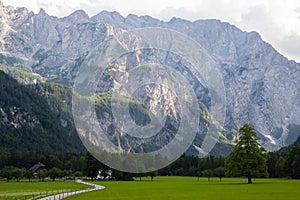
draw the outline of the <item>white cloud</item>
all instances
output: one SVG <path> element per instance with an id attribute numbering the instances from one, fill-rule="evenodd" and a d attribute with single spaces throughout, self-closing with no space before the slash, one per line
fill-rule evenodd
<path id="1" fill-rule="evenodd" d="M 240 21 L 236 21 L 236 24 L 241 28 L 245 30 L 252 31 L 257 31 L 261 34 L 262 38 L 268 41 L 279 41 L 284 33 L 284 31 L 280 25 L 280 24 L 276 22 L 276 21 L 264 3 L 247 8 L 249 10 L 241 15 L 241 19 Z M 276 34 L 273 33 L 276 32 Z"/>
<path id="2" fill-rule="evenodd" d="M 263 39 L 272 44 L 279 51 L 289 58 L 300 62 L 300 39 L 300 0 L 290 0 L 286 1 L 278 0 L 211 0 L 155 0 L 148 1 L 132 0 L 54 0 L 2 0 L 5 5 L 24 6 L 37 13 L 40 7 L 44 8 L 48 14 L 59 16 L 65 16 L 78 9 L 84 9 L 91 17 L 103 10 L 116 11 L 125 16 L 131 13 L 139 15 L 150 15 L 167 21 L 174 16 L 190 20 L 214 18 L 229 22 L 236 25 L 246 31 L 254 30 L 258 32 L 262 35 Z"/>
<path id="3" fill-rule="evenodd" d="M 300 61 L 299 57 L 300 51 L 300 34 L 298 33 L 294 33 L 287 36 L 283 36 L 278 45 L 278 46 L 280 50 L 281 48 L 285 55 L 289 55 L 289 57 L 293 57 L 297 59 L 298 57 L 298 61 Z"/>
<path id="4" fill-rule="evenodd" d="M 291 8 L 288 13 L 288 9 L 284 7 L 280 7 L 278 4 L 271 8 L 264 4 L 260 4 L 255 6 L 249 7 L 248 11 L 242 14 L 241 20 L 236 22 L 239 27 L 245 30 L 254 30 L 260 33 L 263 39 L 270 43 L 281 53 L 288 57 L 288 58 L 300 61 L 300 34 L 299 36 L 300 28 L 300 20 L 297 15 L 296 9 Z"/>
<path id="5" fill-rule="evenodd" d="M 295 9 L 295 10 L 297 14 L 298 19 L 300 20 L 300 8 L 299 8 Z"/>

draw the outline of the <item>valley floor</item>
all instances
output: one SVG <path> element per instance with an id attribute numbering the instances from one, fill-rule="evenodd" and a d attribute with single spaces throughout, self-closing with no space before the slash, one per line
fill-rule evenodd
<path id="1" fill-rule="evenodd" d="M 148 178 L 144 178 L 133 181 L 96 181 L 90 182 L 95 184 L 105 186 L 105 189 L 86 193 L 79 194 L 65 199 L 70 200 L 95 200 L 99 199 L 112 200 L 133 200 L 143 199 L 160 200 L 177 199 L 192 200 L 199 199 L 220 200 L 233 199 L 242 200 L 250 199 L 261 200 L 291 200 L 298 199 L 300 195 L 300 180 L 276 179 L 254 179 L 252 184 L 247 184 L 247 179 L 235 178 L 223 178 L 221 183 L 218 178 L 211 178 L 209 182 L 207 178 L 187 177 L 178 177 L 173 176 L 169 177 L 155 177 L 153 182 Z M 0 200 L 15 199 L 37 199 L 46 196 L 73 191 L 82 190 L 90 187 L 71 181 L 57 181 L 53 182 L 49 180 L 44 182 L 29 182 L 24 180 L 20 182 L 12 181 L 8 183 L 4 181 L 0 181 Z"/>
<path id="2" fill-rule="evenodd" d="M 239 178 L 224 178 L 221 183 L 218 178 L 211 178 L 209 182 L 207 178 L 200 178 L 199 180 L 195 177 L 155 177 L 153 182 L 149 179 L 145 178 L 140 181 L 139 180 L 126 182 L 122 181 L 94 181 L 93 183 L 107 187 L 103 190 L 82 194 L 80 194 L 66 199 L 71 200 L 77 200 L 91 199 L 95 200 L 100 199 L 113 200 L 120 199 L 118 200 L 140 199 L 149 200 L 162 199 L 166 200 L 171 199 L 186 200 L 190 199 L 192 200 L 199 199 L 220 200 L 233 199 L 242 200 L 246 199 L 265 200 L 273 200 L 278 199 L 291 200 L 298 199 L 300 195 L 300 180 L 274 179 L 257 179 L 253 180 L 253 184 L 246 184 L 247 180 Z"/>

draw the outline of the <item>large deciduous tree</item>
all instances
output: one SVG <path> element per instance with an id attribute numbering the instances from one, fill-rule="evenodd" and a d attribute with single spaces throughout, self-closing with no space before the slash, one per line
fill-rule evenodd
<path id="1" fill-rule="evenodd" d="M 58 168 L 54 167 L 50 170 L 49 170 L 48 174 L 52 180 L 53 181 L 55 181 L 56 178 L 61 176 L 62 175 L 62 171 Z"/>
<path id="2" fill-rule="evenodd" d="M 249 185 L 252 183 L 252 177 L 268 177 L 267 166 L 267 161 L 269 156 L 265 149 L 257 142 L 258 138 L 256 134 L 255 130 L 253 126 L 248 124 L 245 124 L 238 130 L 241 135 L 232 153 L 226 158 L 225 162 L 225 166 L 227 170 L 227 175 L 232 176 L 243 176 L 247 177 Z"/>
<path id="3" fill-rule="evenodd" d="M 219 177 L 221 183 L 223 177 L 225 176 L 226 170 L 224 167 L 218 167 L 219 168 L 215 168 L 213 171 L 215 176 Z"/>

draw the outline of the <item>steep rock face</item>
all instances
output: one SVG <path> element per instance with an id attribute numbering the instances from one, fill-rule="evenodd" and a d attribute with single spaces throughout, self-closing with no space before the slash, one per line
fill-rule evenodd
<path id="1" fill-rule="evenodd" d="M 7 114 L 4 109 L 0 108 L 0 110 L 2 118 L 0 121 L 0 122 L 6 126 L 10 126 L 16 129 L 20 129 L 25 126 L 26 126 L 29 128 L 36 128 L 40 123 L 38 119 L 34 116 L 31 116 L 28 112 L 24 111 L 23 111 L 19 108 L 15 107 L 11 107 L 7 110 Z M 10 116 L 10 119 L 8 119 L 9 117 L 7 116 Z"/>
<path id="2" fill-rule="evenodd" d="M 298 131 L 291 131 L 291 127 L 298 127 L 300 111 L 300 79 L 300 64 L 290 61 L 278 53 L 273 47 L 262 40 L 257 32 L 244 32 L 232 25 L 215 20 L 200 20 L 192 22 L 177 18 L 173 18 L 168 23 L 146 16 L 129 15 L 125 18 L 118 13 L 104 11 L 93 17 L 89 18 L 84 11 L 77 11 L 67 17 L 59 18 L 47 15 L 42 9 L 37 15 L 23 8 L 6 7 L 0 4 L 0 24 L 2 28 L 0 34 L 0 53 L 5 56 L 1 62 L 7 62 L 7 56 L 13 57 L 15 65 L 21 64 L 46 77 L 51 81 L 59 82 L 71 86 L 78 70 L 84 59 L 95 47 L 110 36 L 120 32 L 136 28 L 151 27 L 159 27 L 172 29 L 188 36 L 197 42 L 213 59 L 217 63 L 225 85 L 226 101 L 226 113 L 225 128 L 229 131 L 235 130 L 244 123 L 252 123 L 260 133 L 261 143 L 270 150 L 277 149 L 290 143 Z M 235 136 L 229 134 L 227 138 L 232 140 Z M 109 88 L 113 85 L 105 85 L 101 88 Z M 206 98 L 203 103 L 210 103 Z"/>

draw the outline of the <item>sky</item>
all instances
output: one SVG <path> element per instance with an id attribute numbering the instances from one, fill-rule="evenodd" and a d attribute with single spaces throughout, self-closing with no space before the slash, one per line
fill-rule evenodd
<path id="1" fill-rule="evenodd" d="M 62 17 L 68 15 L 78 9 L 83 9 L 90 17 L 104 10 L 112 11 L 116 11 L 126 17 L 129 13 L 140 15 L 148 15 L 166 21 L 170 20 L 174 16 L 193 21 L 200 19 L 220 19 L 221 21 L 228 22 L 236 26 L 245 31 L 257 31 L 265 41 L 269 43 L 278 51 L 289 59 L 300 62 L 300 0 L 152 0 L 148 1 L 138 0 L 29 0 L 2 0 L 5 6 L 10 5 L 17 7 L 26 7 L 37 14 L 42 7 L 48 14 Z"/>

